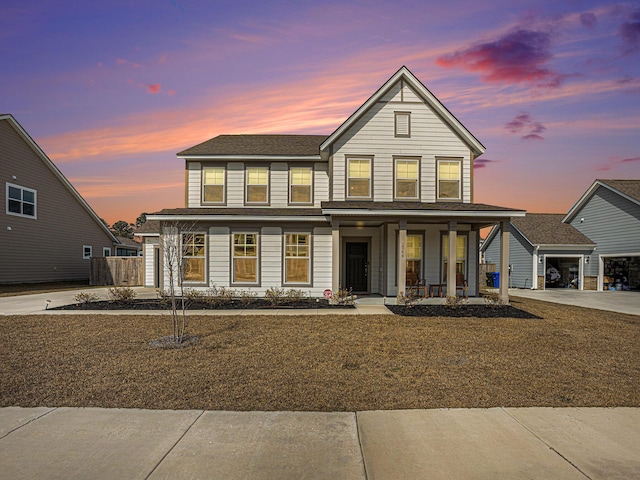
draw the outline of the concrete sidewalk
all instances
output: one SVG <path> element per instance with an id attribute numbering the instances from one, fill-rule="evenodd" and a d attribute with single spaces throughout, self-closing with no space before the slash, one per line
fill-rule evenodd
<path id="1" fill-rule="evenodd" d="M 241 412 L 133 410 L 88 408 L 28 408 L 8 407 L 0 409 L 0 477 L 15 479 L 47 478 L 52 479 L 175 479 L 179 478 L 236 479 L 438 479 L 638 479 L 640 474 L 640 408 L 513 408 L 345 412 L 333 413 L 301 412 Z"/>

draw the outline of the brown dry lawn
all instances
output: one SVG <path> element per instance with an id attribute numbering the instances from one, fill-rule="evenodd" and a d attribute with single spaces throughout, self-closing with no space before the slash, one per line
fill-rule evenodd
<path id="1" fill-rule="evenodd" d="M 287 317 L 265 316 L 191 316 L 188 332 L 202 338 L 197 346 L 176 350 L 151 349 L 148 341 L 167 335 L 170 326 L 166 316 L 103 316 L 75 315 L 0 317 L 0 406 L 85 406 L 175 409 L 351 411 L 379 409 L 516 406 L 640 406 L 640 316 L 618 314 L 516 298 L 512 304 L 543 318 L 535 320 L 335 315 Z"/>

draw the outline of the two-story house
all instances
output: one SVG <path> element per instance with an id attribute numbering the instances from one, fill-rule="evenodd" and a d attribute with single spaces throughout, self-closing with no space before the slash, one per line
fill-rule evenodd
<path id="1" fill-rule="evenodd" d="M 502 254 L 508 256 L 509 220 L 525 212 L 473 202 L 473 162 L 486 149 L 406 67 L 402 67 L 338 128 L 331 135 L 221 135 L 178 153 L 186 165 L 186 208 L 162 210 L 146 218 L 159 222 L 160 230 L 178 221 L 189 230 L 181 235 L 185 267 L 184 282 L 192 287 L 225 286 L 262 293 L 270 287 L 297 288 L 319 297 L 327 289 L 351 288 L 354 293 L 397 296 L 416 278 L 441 289 L 446 294 L 455 295 L 457 281 L 467 281 L 470 295 L 478 295 L 478 259 L 479 229 L 499 223 L 503 226 Z M 168 280 L 160 251 L 161 237 L 145 234 L 146 285 L 160 287 Z M 502 286 L 501 295 L 507 299 L 506 285 Z"/>

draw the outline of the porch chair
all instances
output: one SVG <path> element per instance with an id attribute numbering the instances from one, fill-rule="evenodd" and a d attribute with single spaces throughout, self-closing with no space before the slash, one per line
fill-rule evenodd
<path id="1" fill-rule="evenodd" d="M 468 298 L 468 284 L 466 280 L 464 279 L 464 275 L 460 273 L 456 273 L 456 296 L 458 293 L 459 290 L 465 298 Z"/>
<path id="2" fill-rule="evenodd" d="M 427 285 L 425 279 L 419 279 L 417 273 L 411 272 L 407 272 L 406 287 L 407 291 L 411 292 L 415 291 L 418 297 L 427 297 Z"/>

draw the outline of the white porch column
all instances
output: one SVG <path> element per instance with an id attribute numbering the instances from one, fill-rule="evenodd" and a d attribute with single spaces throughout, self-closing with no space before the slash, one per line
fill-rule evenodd
<path id="1" fill-rule="evenodd" d="M 338 291 L 340 287 L 340 240 L 339 221 L 335 220 L 332 223 L 332 290 L 334 293 Z"/>
<path id="2" fill-rule="evenodd" d="M 407 227 L 407 221 L 399 221 L 399 228 L 398 242 L 397 269 L 398 274 L 397 281 L 397 296 L 404 295 L 406 294 L 406 249 Z"/>
<path id="3" fill-rule="evenodd" d="M 453 221 L 449 221 L 448 244 L 447 275 L 446 279 L 447 287 L 447 296 L 456 296 L 456 278 L 457 256 L 457 222 Z"/>
<path id="4" fill-rule="evenodd" d="M 510 220 L 505 221 L 501 221 L 500 257 L 500 271 L 499 294 L 500 301 L 509 302 L 508 288 L 509 280 L 509 249 L 510 227 Z"/>

